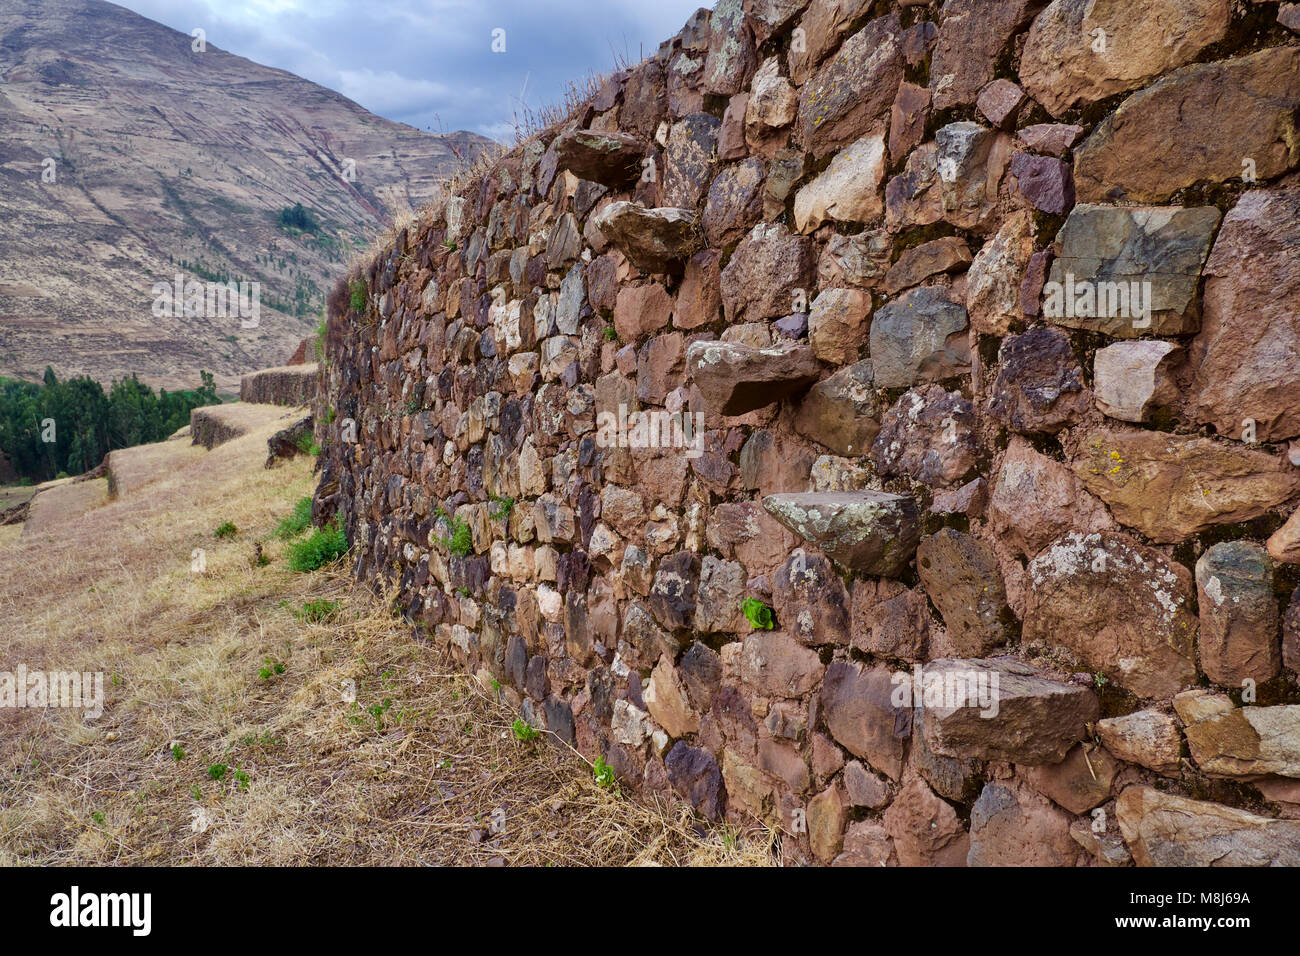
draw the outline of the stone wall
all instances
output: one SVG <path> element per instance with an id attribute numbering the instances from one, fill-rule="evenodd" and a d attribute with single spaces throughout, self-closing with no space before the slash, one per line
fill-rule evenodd
<path id="1" fill-rule="evenodd" d="M 1222 0 L 946 0 L 725 0 L 699 13 L 649 61 L 611 78 L 567 121 L 525 142 L 414 222 L 333 292 L 317 418 L 326 447 L 317 516 L 343 515 L 360 580 L 396 589 L 417 638 L 448 647 L 533 722 L 608 764 L 624 787 L 676 793 L 706 818 L 778 827 L 787 860 L 849 864 L 1163 864 L 1300 862 L 1300 579 L 1300 316 L 1300 44 L 1295 6 Z"/>
<path id="2" fill-rule="evenodd" d="M 241 376 L 240 398 L 241 402 L 295 406 L 308 405 L 314 398 L 317 387 L 318 371 L 317 364 L 313 362 L 295 362 L 291 359 L 290 365 L 264 369 Z"/>

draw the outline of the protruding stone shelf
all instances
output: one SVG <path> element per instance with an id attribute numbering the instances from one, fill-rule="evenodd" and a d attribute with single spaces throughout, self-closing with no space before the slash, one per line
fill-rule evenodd
<path id="1" fill-rule="evenodd" d="M 634 182 L 641 174 L 645 150 L 642 142 L 633 135 L 587 129 L 575 129 L 558 136 L 554 146 L 559 166 L 567 169 L 580 178 L 614 189 L 622 189 Z"/>
<path id="2" fill-rule="evenodd" d="M 765 497 L 763 507 L 781 523 L 808 542 L 817 546 L 831 559 L 851 570 L 874 576 L 896 577 L 904 571 L 914 554 L 920 540 L 920 518 L 918 505 L 912 498 L 885 492 L 869 491 L 778 494 Z"/>
<path id="3" fill-rule="evenodd" d="M 820 375 L 821 366 L 807 345 L 759 348 L 735 342 L 705 341 L 692 343 L 686 353 L 688 373 L 694 381 L 710 411 L 727 416 L 738 415 L 776 403 L 814 383 Z"/>
<path id="4" fill-rule="evenodd" d="M 697 245 L 698 217 L 693 210 L 673 207 L 647 208 L 636 202 L 620 201 L 611 204 L 594 217 L 595 225 L 606 238 L 636 266 L 649 273 L 665 273 L 686 259 Z"/>

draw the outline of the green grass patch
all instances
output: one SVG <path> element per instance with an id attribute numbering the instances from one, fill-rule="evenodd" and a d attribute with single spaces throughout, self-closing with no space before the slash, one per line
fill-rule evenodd
<path id="1" fill-rule="evenodd" d="M 295 617 L 304 622 L 315 623 L 331 620 L 338 614 L 341 606 L 339 602 L 321 598 L 303 603 L 301 608 L 294 611 Z"/>
<path id="2" fill-rule="evenodd" d="M 346 535 L 336 519 L 334 523 L 325 527 L 316 529 L 310 536 L 291 543 L 289 547 L 288 563 L 292 570 L 302 572 L 314 571 L 341 558 L 348 550 Z"/>
<path id="3" fill-rule="evenodd" d="M 305 531 L 311 524 L 311 514 L 312 500 L 310 496 L 304 496 L 296 502 L 290 515 L 279 523 L 274 535 L 281 540 L 285 540 L 296 537 Z"/>

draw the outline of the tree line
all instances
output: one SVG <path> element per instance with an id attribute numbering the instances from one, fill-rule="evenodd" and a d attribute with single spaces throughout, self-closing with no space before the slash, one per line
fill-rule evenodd
<path id="1" fill-rule="evenodd" d="M 163 388 L 156 395 L 150 387 L 138 381 L 135 375 L 113 382 L 107 394 L 99 382 L 84 376 L 59 381 L 51 368 L 46 368 L 42 385 L 0 378 L 0 450 L 20 477 L 40 482 L 64 475 L 77 475 L 97 467 L 110 450 L 163 440 L 188 423 L 192 408 L 219 403 L 212 374 L 202 371 L 200 388 L 169 393 Z"/>

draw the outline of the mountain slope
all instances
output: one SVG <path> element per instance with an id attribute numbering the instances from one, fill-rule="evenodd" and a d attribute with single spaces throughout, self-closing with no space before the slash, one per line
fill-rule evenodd
<path id="1" fill-rule="evenodd" d="M 396 211 L 428 201 L 438 181 L 489 141 L 468 132 L 439 137 L 377 117 L 334 91 L 216 49 L 192 50 L 193 38 L 101 0 L 0 0 L 0 276 L 0 375 L 33 379 L 50 363 L 61 376 L 85 373 L 104 381 L 133 372 L 149 383 L 171 388 L 196 385 L 200 367 L 217 373 L 218 384 L 234 385 L 240 372 L 281 363 L 317 322 L 322 292 L 356 247 Z M 154 282 L 173 283 L 178 273 L 190 281 L 245 279 L 262 283 L 258 326 L 244 329 L 239 318 L 154 316 Z M 297 204 L 304 206 L 316 224 L 302 232 L 279 225 L 280 212 Z"/>

